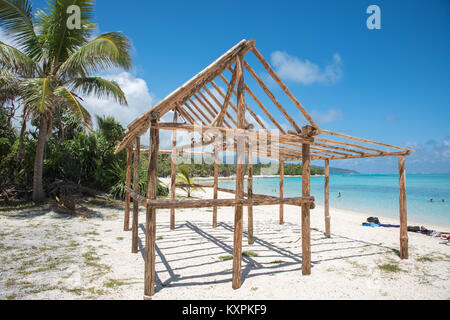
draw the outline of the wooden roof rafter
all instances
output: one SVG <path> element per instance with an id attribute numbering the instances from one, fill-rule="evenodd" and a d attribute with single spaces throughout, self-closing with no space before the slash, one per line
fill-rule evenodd
<path id="1" fill-rule="evenodd" d="M 175 110 L 181 115 L 184 120 L 189 121 L 190 124 L 195 124 L 195 120 L 185 111 L 183 107 L 178 105 L 178 106 L 175 107 Z"/>
<path id="2" fill-rule="evenodd" d="M 259 118 L 248 105 L 246 102 L 245 107 L 247 112 L 248 111 L 254 120 L 259 124 L 262 129 L 267 130 L 266 126 L 265 126 Z M 222 91 L 218 85 L 213 81 L 211 83 L 219 94 L 223 96 L 221 97 L 224 97 L 224 95 Z M 223 75 L 220 75 L 221 80 L 228 86 L 230 85 L 229 83 Z M 234 90 L 232 91 L 234 96 L 237 97 L 237 93 L 236 90 L 232 89 Z M 231 102 L 230 104 L 235 111 L 237 111 L 237 109 Z"/>
<path id="3" fill-rule="evenodd" d="M 278 100 L 276 99 L 274 95 L 269 89 L 265 83 L 262 80 L 248 63 L 244 58 L 243 62 L 244 66 L 246 69 L 252 76 L 260 86 L 267 95 L 277 107 L 298 133 L 301 133 L 301 129 L 288 113 Z"/>
<path id="4" fill-rule="evenodd" d="M 356 137 L 322 129 L 317 125 L 300 102 L 295 97 L 256 48 L 254 40 L 242 40 L 202 71 L 158 103 L 150 110 L 129 125 L 124 139 L 115 151 L 118 152 L 134 142 L 134 138 L 143 134 L 149 129 L 150 119 L 157 117 L 159 119 L 171 110 L 176 110 L 185 123 L 159 123 L 161 130 L 187 130 L 191 136 L 191 146 L 196 143 L 191 134 L 198 132 L 194 127 L 202 126 L 200 134 L 203 135 L 199 145 L 208 145 L 214 143 L 214 133 L 208 133 L 212 128 L 223 134 L 228 134 L 246 136 L 255 126 L 248 121 L 253 122 L 259 126 L 258 134 L 272 134 L 267 128 L 266 123 L 261 116 L 265 115 L 279 131 L 278 135 L 279 141 L 269 147 L 273 149 L 279 150 L 283 159 L 301 159 L 301 144 L 311 144 L 311 154 L 314 159 L 327 159 L 332 160 L 409 155 L 414 150 Z M 255 102 L 262 114 L 253 110 L 245 100 L 242 105 L 249 116 L 246 119 L 241 110 L 239 121 L 243 121 L 244 125 L 242 129 L 238 129 L 238 111 L 232 100 L 237 99 L 236 80 L 236 68 L 232 68 L 237 58 L 242 62 L 244 69 L 240 71 L 242 76 L 245 69 L 255 81 L 288 122 L 293 127 L 294 131 L 284 129 L 248 85 L 241 80 L 241 85 L 244 90 Z M 244 57 L 250 50 L 268 73 L 311 125 L 302 128 L 287 111 Z M 220 79 L 226 85 L 226 92 L 216 83 L 215 79 Z M 231 81 L 225 77 L 224 72 L 231 72 Z M 306 128 L 307 132 L 302 132 Z"/>
<path id="5" fill-rule="evenodd" d="M 213 101 L 214 103 L 214 105 L 220 109 L 221 108 L 223 104 L 219 102 L 219 101 L 207 86 L 206 84 L 202 89 L 204 90 L 206 94 L 210 97 L 211 100 L 207 100 L 209 99 L 200 91 L 198 92 L 200 96 L 202 96 L 204 100 L 209 102 L 212 106 L 216 112 L 216 115 L 219 114 L 219 111 L 215 109 L 215 108 L 212 103 Z M 235 118 L 228 112 L 226 112 L 226 115 L 231 122 L 232 122 L 235 127 L 237 127 L 237 122 Z"/>
<path id="6" fill-rule="evenodd" d="M 318 128 L 320 128 L 319 127 L 308 113 L 304 107 L 302 105 L 291 92 L 278 76 L 269 64 L 257 49 L 256 47 L 252 47 L 251 50 L 252 52 L 257 58 L 268 72 L 274 80 L 302 113 L 304 116 L 313 127 Z"/>
<path id="7" fill-rule="evenodd" d="M 201 92 L 199 91 L 191 97 L 191 99 L 195 98 L 202 106 L 208 113 L 213 118 L 215 118 L 216 117 L 218 113 L 216 109 L 215 111 L 215 108 L 211 108 L 211 104 L 206 100 L 205 102 L 204 97 L 205 96 L 199 96 Z M 224 124 L 228 127 L 232 127 L 229 122 L 225 119 L 224 120 Z M 233 120 L 228 114 L 227 114 L 229 117 L 229 119 Z"/>
<path id="8" fill-rule="evenodd" d="M 247 93 L 249 93 L 252 98 L 257 104 L 260 108 L 270 120 L 278 129 L 281 133 L 285 133 L 285 131 L 279 123 L 275 120 L 271 114 L 267 109 L 248 86 L 246 85 L 248 84 L 244 84 L 245 89 Z M 218 77 L 220 77 L 224 83 L 227 83 L 226 79 L 222 75 Z M 230 68 L 227 69 L 231 72 L 233 72 L 234 71 Z"/>
<path id="9" fill-rule="evenodd" d="M 206 123 L 194 109 L 194 108 L 191 107 L 187 101 L 185 103 L 184 101 L 183 107 L 186 107 L 187 109 L 198 121 L 196 121 L 196 124 L 206 125 Z"/>
<path id="10" fill-rule="evenodd" d="M 185 102 L 186 103 L 190 103 L 201 115 L 207 124 L 211 122 L 211 120 L 205 113 L 192 99 L 192 97 Z"/>
<path id="11" fill-rule="evenodd" d="M 191 96 L 193 92 L 197 91 L 198 87 L 202 87 L 206 83 L 214 79 L 234 62 L 235 58 L 238 54 L 246 54 L 255 44 L 254 40 L 247 41 L 243 40 L 229 50 L 206 68 L 170 94 L 141 116 L 131 123 L 128 127 L 125 138 L 116 150 L 116 153 L 120 151 L 133 141 L 134 137 L 141 135 L 147 131 L 152 114 L 158 114 L 162 117 L 163 116 L 178 104 L 183 104 L 186 98 Z"/>
<path id="12" fill-rule="evenodd" d="M 223 106 L 221 107 L 219 112 L 215 119 L 210 123 L 210 126 L 222 126 L 223 121 L 228 109 L 232 95 L 233 88 L 234 88 L 237 82 L 237 74 L 236 69 L 233 73 L 233 75 L 227 90 L 227 92 L 224 99 Z"/>

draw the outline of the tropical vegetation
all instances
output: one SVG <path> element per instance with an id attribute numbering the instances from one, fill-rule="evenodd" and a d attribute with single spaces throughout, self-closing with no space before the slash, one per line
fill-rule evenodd
<path id="1" fill-rule="evenodd" d="M 176 184 L 179 185 L 184 185 L 180 188 L 183 190 L 187 193 L 187 197 L 189 198 L 191 197 L 191 193 L 196 190 L 200 190 L 204 191 L 204 189 L 200 187 L 197 187 L 191 186 L 197 183 L 196 178 L 192 177 L 189 171 L 186 167 L 182 165 L 178 165 L 177 167 L 178 171 L 176 178 Z"/>
<path id="2" fill-rule="evenodd" d="M 36 128 L 34 141 L 26 146 L 34 150 L 33 179 L 33 200 L 38 201 L 45 199 L 43 185 L 44 161 L 45 148 L 54 134 L 55 128 L 59 130 L 60 145 L 55 147 L 54 152 L 66 148 L 68 143 L 86 147 L 86 152 L 93 152 L 93 135 L 75 136 L 73 140 L 65 139 L 67 133 L 63 129 L 63 122 L 75 117 L 82 120 L 82 126 L 88 130 L 92 127 L 91 116 L 84 106 L 82 96 L 93 95 L 100 98 L 109 98 L 126 106 L 127 101 L 124 93 L 117 83 L 95 76 L 100 72 L 112 68 L 122 68 L 126 70 L 131 68 L 130 43 L 127 37 L 118 32 L 105 33 L 95 37 L 96 26 L 93 22 L 94 0 L 48 0 L 48 9 L 33 11 L 31 1 L 27 0 L 0 0 L 0 26 L 14 43 L 14 47 L 0 41 L 0 96 L 2 105 L 13 102 L 19 103 L 23 108 L 22 125 L 17 162 L 23 161 L 25 146 L 25 128 L 28 121 Z M 70 16 L 67 9 L 71 4 L 79 7 L 79 27 L 70 28 L 67 23 Z M 90 165 L 99 166 L 91 163 L 82 163 L 80 168 L 75 169 L 76 175 L 86 175 Z M 58 172 L 65 169 L 58 167 Z M 100 180 L 98 176 L 92 179 Z"/>
<path id="3" fill-rule="evenodd" d="M 115 148 L 124 136 L 125 129 L 113 117 L 96 117 L 97 129 L 86 132 L 80 119 L 69 114 L 62 117 L 61 125 L 62 134 L 57 126 L 53 128 L 54 133 L 46 143 L 45 154 L 45 160 L 43 164 L 44 184 L 46 186 L 57 180 L 68 181 L 106 193 L 118 199 L 123 199 L 126 171 L 126 152 L 114 154 Z M 38 138 L 38 129 L 33 127 L 25 132 L 23 142 L 23 156 L 18 166 L 16 161 L 19 150 L 20 135 L 9 120 L 6 108 L 0 108 L 0 174 L 4 177 L 0 181 L 0 191 L 5 190 L 13 186 L 28 186 L 32 185 L 33 175 L 35 150 Z M 147 187 L 147 175 L 146 170 L 148 163 L 146 158 L 141 160 L 139 185 L 141 194 L 145 196 Z M 160 183 L 158 189 L 158 195 L 167 195 L 169 190 Z M 59 138 L 63 135 L 64 139 Z"/>
<path id="4" fill-rule="evenodd" d="M 96 128 L 94 128 L 92 117 L 83 104 L 85 97 L 91 95 L 116 101 L 125 106 L 127 102 L 125 94 L 116 82 L 102 78 L 97 75 L 112 68 L 128 70 L 132 66 L 129 38 L 117 31 L 95 36 L 97 26 L 94 22 L 94 0 L 49 0 L 47 9 L 33 10 L 31 0 L 0 0 L 0 27 L 12 42 L 8 44 L 0 41 L 0 176 L 0 192 L 3 196 L 11 186 L 23 186 L 24 196 L 38 202 L 45 198 L 46 186 L 58 180 L 67 181 L 108 193 L 117 198 L 123 198 L 126 175 L 126 156 L 124 151 L 114 155 L 115 146 L 124 138 L 124 128 L 112 117 L 95 117 Z M 178 166 L 177 181 L 181 184 L 195 184 L 195 177 L 213 176 L 214 168 L 212 162 L 203 162 Z M 160 155 L 158 161 L 158 176 L 166 177 L 171 175 L 171 156 Z M 147 187 L 147 159 L 143 158 L 139 171 L 139 186 L 141 194 L 145 195 Z M 75 4 L 80 9 L 79 27 L 71 28 L 67 23 L 70 16 L 67 8 Z M 219 164 L 219 176 L 227 177 L 236 174 L 236 165 Z M 285 164 L 285 175 L 302 175 L 301 164 Z M 254 175 L 260 175 L 263 168 L 271 164 L 253 164 Z M 168 195 L 167 187 L 158 182 L 158 195 Z M 323 174 L 323 169 L 311 168 L 312 174 Z M 186 192 L 191 196 L 192 188 L 185 188 Z"/>

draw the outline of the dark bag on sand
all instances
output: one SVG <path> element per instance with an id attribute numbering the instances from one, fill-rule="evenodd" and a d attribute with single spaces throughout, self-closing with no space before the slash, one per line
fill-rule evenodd
<path id="1" fill-rule="evenodd" d="M 380 224 L 379 219 L 376 217 L 369 217 L 367 220 L 367 222 L 371 223 Z"/>
<path id="2" fill-rule="evenodd" d="M 417 226 L 410 226 L 412 227 L 408 227 L 408 231 L 411 232 L 420 232 L 421 230 L 421 228 Z"/>

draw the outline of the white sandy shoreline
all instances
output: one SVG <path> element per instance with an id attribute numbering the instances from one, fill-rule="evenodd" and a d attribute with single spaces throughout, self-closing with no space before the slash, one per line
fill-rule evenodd
<path id="1" fill-rule="evenodd" d="M 254 207 L 255 245 L 247 245 L 247 216 L 244 208 L 244 226 L 243 251 L 254 252 L 257 256 L 243 258 L 243 285 L 238 291 L 231 288 L 232 261 L 223 258 L 231 255 L 233 243 L 234 208 L 219 208 L 217 229 L 212 229 L 212 208 L 176 210 L 176 230 L 169 230 L 169 210 L 158 210 L 157 217 L 156 271 L 157 277 L 155 300 L 168 299 L 258 300 L 263 299 L 287 300 L 310 299 L 450 299 L 450 247 L 442 244 L 440 240 L 420 234 L 409 233 L 409 260 L 400 260 L 397 253 L 399 246 L 399 229 L 361 227 L 367 216 L 359 213 L 331 209 L 331 240 L 323 236 L 323 208 L 319 205 L 311 213 L 311 229 L 312 275 L 301 276 L 301 247 L 300 208 L 291 206 L 285 206 L 285 225 L 278 224 L 279 206 Z M 143 299 L 144 262 L 143 257 L 145 212 L 141 207 L 139 219 L 139 254 L 131 254 L 131 232 L 123 232 L 123 206 L 100 206 L 91 207 L 96 214 L 92 219 L 73 218 L 45 210 L 21 210 L 0 214 L 0 299 Z M 206 194 L 196 190 L 193 195 L 199 198 L 212 198 L 212 189 L 206 189 Z M 219 192 L 219 198 L 231 198 L 230 194 Z M 383 222 L 389 223 L 397 221 L 383 218 Z M 186 196 L 181 189 L 176 194 Z"/>

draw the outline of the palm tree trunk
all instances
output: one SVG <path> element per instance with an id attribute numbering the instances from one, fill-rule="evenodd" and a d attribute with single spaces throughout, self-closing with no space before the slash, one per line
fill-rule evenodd
<path id="1" fill-rule="evenodd" d="M 43 180 L 42 182 L 43 174 L 43 161 L 45 145 L 47 141 L 48 131 L 48 122 L 45 116 L 41 116 L 40 121 L 40 126 L 38 140 L 36 148 L 35 161 L 34 167 L 33 186 L 33 202 L 39 202 L 45 200 L 45 194 L 43 188 Z"/>
<path id="2" fill-rule="evenodd" d="M 27 119 L 25 115 L 24 113 L 24 115 L 21 130 L 20 134 L 18 150 L 16 160 L 16 167 L 18 167 L 23 158 L 24 154 L 24 137 L 27 125 Z"/>

